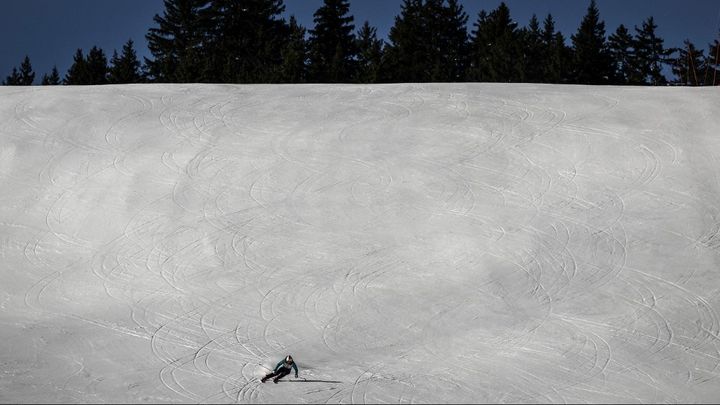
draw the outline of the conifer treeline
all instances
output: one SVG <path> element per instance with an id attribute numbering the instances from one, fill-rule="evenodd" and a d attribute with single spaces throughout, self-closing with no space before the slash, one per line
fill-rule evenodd
<path id="1" fill-rule="evenodd" d="M 146 37 L 151 57 L 139 62 L 132 40 L 127 42 L 119 55 L 116 50 L 109 62 L 102 49 L 94 46 L 86 55 L 78 48 L 71 66 L 62 80 L 56 68 L 41 79 L 44 85 L 64 84 L 73 85 L 153 82 L 166 83 L 192 82 L 211 83 L 304 83 L 465 82 L 512 82 L 641 85 L 667 85 L 663 70 L 668 65 L 675 76 L 671 83 L 692 86 L 720 84 L 720 48 L 717 39 L 709 45 L 707 55 L 687 39 L 681 48 L 666 48 L 652 16 L 631 29 L 622 24 L 608 36 L 596 2 L 592 0 L 576 32 L 568 42 L 562 33 L 556 30 L 553 15 L 546 15 L 541 23 L 535 14 L 525 27 L 518 27 L 505 3 L 488 12 L 481 10 L 472 23 L 459 0 L 404 0 L 386 41 L 378 38 L 376 29 L 366 20 L 357 30 L 348 0 L 326 0 L 315 13 L 312 28 L 302 27 L 292 15 L 287 21 L 282 16 L 285 9 L 283 0 L 164 0 L 164 13 L 154 17 L 155 26 L 149 29 Z M 18 69 L 14 69 L 2 84 L 31 85 L 36 77 L 27 56 Z"/>

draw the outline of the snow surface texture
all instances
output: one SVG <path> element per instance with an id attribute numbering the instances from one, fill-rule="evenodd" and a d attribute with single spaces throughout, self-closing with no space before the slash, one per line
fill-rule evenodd
<path id="1" fill-rule="evenodd" d="M 718 89 L 632 88 L 534 85 L 407 85 L 373 86 L 237 86 L 160 85 L 0 88 L 0 281 L 0 402 L 541 402 L 716 402 L 720 397 L 720 130 Z M 287 354 L 296 357 L 304 383 L 262 384 L 257 380 Z"/>

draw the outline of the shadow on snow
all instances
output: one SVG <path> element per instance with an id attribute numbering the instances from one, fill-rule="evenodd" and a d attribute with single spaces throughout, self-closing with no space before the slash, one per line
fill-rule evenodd
<path id="1" fill-rule="evenodd" d="M 279 382 L 291 382 L 295 383 L 299 382 L 301 383 L 303 382 L 308 383 L 312 382 L 325 383 L 331 383 L 335 384 L 342 383 L 342 381 L 325 380 L 321 380 L 301 379 L 298 379 L 294 380 L 279 380 Z"/>

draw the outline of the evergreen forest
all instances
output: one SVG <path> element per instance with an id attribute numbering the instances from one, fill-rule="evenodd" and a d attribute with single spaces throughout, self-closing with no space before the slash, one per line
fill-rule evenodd
<path id="1" fill-rule="evenodd" d="M 717 38 L 705 47 L 686 40 L 680 48 L 667 47 L 657 33 L 658 26 L 652 16 L 634 26 L 619 25 L 614 32 L 607 32 L 596 0 L 591 0 L 577 30 L 568 37 L 557 30 L 554 16 L 534 16 L 522 27 L 513 19 L 509 7 L 503 2 L 496 8 L 470 17 L 459 0 L 403 0 L 386 40 L 378 37 L 377 29 L 368 21 L 356 22 L 352 14 L 350 0 L 327 0 L 314 12 L 313 27 L 304 27 L 292 16 L 284 18 L 284 0 L 164 0 L 164 12 L 155 16 L 145 36 L 150 57 L 139 60 L 134 42 L 129 39 L 120 51 L 114 49 L 110 57 L 99 47 L 75 51 L 72 64 L 64 76 L 55 68 L 38 79 L 42 85 L 88 85 L 144 83 L 348 83 L 447 82 L 512 82 L 610 85 L 676 85 L 695 86 L 720 85 L 720 44 Z M 35 76 L 30 59 L 28 55 L 3 81 L 3 85 L 35 85 Z M 663 72 L 672 72 L 670 79 Z"/>

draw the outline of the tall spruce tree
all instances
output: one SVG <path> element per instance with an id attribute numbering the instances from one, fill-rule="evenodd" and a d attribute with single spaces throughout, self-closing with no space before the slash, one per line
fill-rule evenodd
<path id="1" fill-rule="evenodd" d="M 543 41 L 543 37 L 537 17 L 534 13 L 527 27 L 520 30 L 519 34 L 521 42 L 523 63 L 524 78 L 526 82 L 535 83 L 540 83 L 546 81 L 543 72 L 543 66 L 540 62 L 546 54 L 547 50 Z"/>
<path id="2" fill-rule="evenodd" d="M 35 76 L 32 67 L 29 57 L 25 55 L 25 57 L 21 63 L 19 71 L 17 67 L 13 67 L 11 74 L 2 82 L 3 85 L 20 86 L 29 86 L 33 84 Z"/>
<path id="3" fill-rule="evenodd" d="M 591 0 L 591 2 L 576 34 L 571 37 L 573 45 L 573 78 L 575 83 L 586 84 L 608 84 L 612 75 L 612 63 L 608 51 L 605 36 L 605 23 L 601 21 L 599 12 L 595 0 Z"/>
<path id="4" fill-rule="evenodd" d="M 142 81 L 141 66 L 136 53 L 132 39 L 130 39 L 124 44 L 121 55 L 117 55 L 117 51 L 114 51 L 111 61 L 111 66 L 109 67 L 108 78 L 109 83 L 117 84 L 138 83 Z"/>
<path id="5" fill-rule="evenodd" d="M 704 78 L 702 74 L 705 62 L 704 51 L 697 49 L 691 41 L 685 39 L 683 48 L 676 49 L 677 56 L 672 59 L 672 71 L 676 77 L 675 83 L 690 86 L 702 86 Z"/>
<path id="6" fill-rule="evenodd" d="M 56 66 L 54 66 L 50 74 L 44 74 L 42 78 L 41 84 L 45 86 L 50 85 L 59 85 L 61 82 L 60 76 Z"/>
<path id="7" fill-rule="evenodd" d="M 146 37 L 153 59 L 144 58 L 148 73 L 152 81 L 163 82 L 193 82 L 198 80 L 201 72 L 203 55 L 202 50 L 204 36 L 207 29 L 200 13 L 208 6 L 209 0 L 164 0 L 164 11 L 163 16 L 156 14 L 153 19 L 157 26 L 149 29 Z"/>
<path id="8" fill-rule="evenodd" d="M 447 81 L 440 78 L 445 67 L 444 58 L 443 40 L 442 35 L 426 35 L 423 40 L 424 50 L 423 49 L 424 61 L 423 65 L 425 70 L 423 82 L 438 82 Z M 425 0 L 422 10 L 422 19 L 426 34 L 435 33 L 440 33 L 443 26 L 442 16 L 443 12 L 443 0 Z"/>
<path id="9" fill-rule="evenodd" d="M 92 84 L 92 81 L 89 72 L 86 59 L 85 58 L 82 49 L 77 49 L 77 50 L 73 58 L 73 63 L 68 70 L 64 79 L 64 83 L 67 85 L 87 85 Z"/>
<path id="10" fill-rule="evenodd" d="M 289 27 L 279 16 L 285 11 L 283 0 L 214 0 L 201 14 L 201 19 L 208 29 L 205 38 L 206 62 L 203 68 L 203 80 L 213 82 L 248 83 L 268 82 L 281 80 L 283 61 L 282 57 L 291 35 Z"/>
<path id="11" fill-rule="evenodd" d="M 25 86 L 29 86 L 33 84 L 35 77 L 32 66 L 30 61 L 29 56 L 25 56 L 20 66 L 19 72 L 20 74 L 20 83 L 18 84 Z"/>
<path id="12" fill-rule="evenodd" d="M 384 81 L 415 82 L 451 82 L 465 80 L 469 57 L 469 44 L 467 32 L 467 24 L 468 16 L 458 0 L 405 0 L 401 7 L 401 13 L 397 16 L 388 36 L 389 42 L 385 49 L 382 67 L 382 76 Z"/>
<path id="13" fill-rule="evenodd" d="M 467 76 L 470 81 L 490 81 L 489 74 L 487 66 L 490 62 L 490 47 L 492 43 L 488 41 L 485 31 L 489 31 L 487 27 L 489 17 L 486 11 L 481 9 L 474 25 L 474 29 L 471 34 L 471 38 L 470 61 L 468 69 Z"/>
<path id="14" fill-rule="evenodd" d="M 377 38 L 377 33 L 376 28 L 370 26 L 369 21 L 365 22 L 358 32 L 357 37 L 357 47 L 358 51 L 356 75 L 354 81 L 358 83 L 375 83 L 378 81 L 383 49 L 383 41 Z"/>
<path id="15" fill-rule="evenodd" d="M 709 52 L 707 57 L 707 61 L 706 65 L 708 69 L 707 78 L 705 81 L 706 85 L 711 85 L 715 86 L 720 85 L 720 41 L 716 39 L 714 42 L 709 45 Z"/>
<path id="16" fill-rule="evenodd" d="M 656 85 L 663 85 L 667 83 L 667 80 L 662 73 L 663 64 L 666 64 L 670 52 L 664 49 L 663 43 L 663 39 L 659 38 L 656 33 L 657 26 L 654 21 L 653 17 L 650 17 L 642 23 L 642 28 L 635 27 L 636 35 L 633 45 L 634 49 L 634 59 L 638 76 L 637 81 L 643 84 Z"/>
<path id="17" fill-rule="evenodd" d="M 555 23 L 551 14 L 548 14 L 543 23 L 542 39 L 544 51 L 540 64 L 542 67 L 542 71 L 544 82 L 551 83 L 564 83 L 568 81 L 568 72 L 571 58 L 569 49 L 565 44 L 565 39 L 562 33 L 555 31 Z"/>
<path id="18" fill-rule="evenodd" d="M 468 16 L 463 7 L 457 0 L 427 0 L 424 9 L 427 31 L 430 37 L 428 42 L 431 46 L 427 51 L 429 58 L 428 72 L 430 81 L 437 82 L 455 82 L 465 80 L 469 56 L 469 41 L 467 31 Z"/>
<path id="19" fill-rule="evenodd" d="M 389 42 L 385 49 L 381 66 L 381 80 L 389 82 L 420 82 L 425 81 L 425 47 L 427 31 L 424 26 L 423 0 L 403 0 L 400 14 L 395 17 L 395 21 L 389 32 L 388 38 Z"/>
<path id="20" fill-rule="evenodd" d="M 7 76 L 5 80 L 3 80 L 2 85 L 11 86 L 17 86 L 21 85 L 21 81 L 22 81 L 20 72 L 18 71 L 17 67 L 13 67 L 12 72 Z"/>
<path id="21" fill-rule="evenodd" d="M 624 85 L 630 83 L 632 78 L 638 76 L 635 72 L 634 59 L 633 39 L 628 30 L 623 24 L 620 24 L 614 33 L 609 36 L 608 41 L 608 47 L 610 56 L 613 63 L 613 73 L 612 84 Z"/>
<path id="22" fill-rule="evenodd" d="M 323 4 L 314 14 L 314 27 L 310 32 L 310 70 L 311 80 L 318 82 L 328 82 L 332 83 L 352 81 L 354 76 L 355 60 L 357 53 L 355 37 L 353 33 L 354 27 L 353 22 L 354 18 L 350 13 L 349 0 L 324 0 Z"/>
<path id="23" fill-rule="evenodd" d="M 307 61 L 308 49 L 306 38 L 306 30 L 303 26 L 299 24 L 294 16 L 290 16 L 288 24 L 288 37 L 281 53 L 282 59 L 282 63 L 280 70 L 279 81 L 286 83 L 304 83 L 307 79 Z"/>
<path id="24" fill-rule="evenodd" d="M 107 84 L 107 77 L 108 71 L 107 58 L 101 48 L 94 46 L 85 58 L 81 48 L 75 52 L 73 63 L 69 69 L 63 82 L 68 85 L 98 85 Z"/>
<path id="25" fill-rule="evenodd" d="M 94 46 L 89 52 L 86 61 L 86 65 L 91 85 L 102 85 L 108 83 L 108 62 L 104 52 L 100 47 Z"/>
<path id="26" fill-rule="evenodd" d="M 476 81 L 501 82 L 519 82 L 524 80 L 522 51 L 516 22 L 511 19 L 509 7 L 502 1 L 498 8 L 487 14 L 482 9 L 474 26 L 476 30 L 472 31 L 471 54 L 471 63 L 469 79 Z"/>

